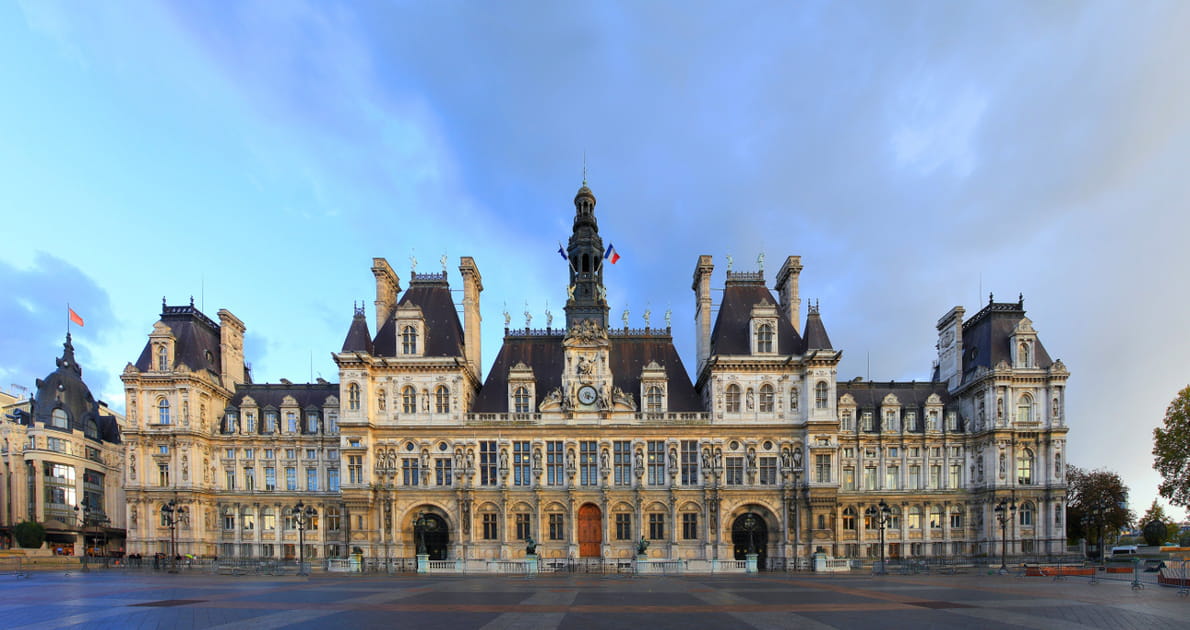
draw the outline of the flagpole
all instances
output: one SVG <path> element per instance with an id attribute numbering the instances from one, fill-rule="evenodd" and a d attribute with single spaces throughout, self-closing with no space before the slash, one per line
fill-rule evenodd
<path id="1" fill-rule="evenodd" d="M 67 324 L 66 328 L 66 332 L 68 337 L 70 336 L 70 326 L 71 322 L 69 301 L 67 304 L 68 309 L 66 323 Z"/>

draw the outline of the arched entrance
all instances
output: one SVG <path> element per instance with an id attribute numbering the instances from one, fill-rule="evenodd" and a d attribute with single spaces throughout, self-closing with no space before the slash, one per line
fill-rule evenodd
<path id="1" fill-rule="evenodd" d="M 415 517 L 413 522 L 414 532 L 414 543 L 419 552 L 423 543 L 430 560 L 446 560 L 449 546 L 449 530 L 444 519 L 437 514 L 429 513 L 422 513 Z"/>
<path id="2" fill-rule="evenodd" d="M 767 527 L 763 516 L 754 512 L 747 512 L 737 517 L 733 522 L 731 533 L 734 554 L 734 558 L 738 560 L 745 560 L 748 553 L 756 553 L 758 557 L 758 566 L 762 571 L 766 566 L 768 541 L 767 540 Z"/>
<path id="3" fill-rule="evenodd" d="M 580 557 L 600 557 L 602 540 L 602 521 L 600 508 L 593 504 L 588 503 L 581 506 L 578 511 L 578 537 Z"/>

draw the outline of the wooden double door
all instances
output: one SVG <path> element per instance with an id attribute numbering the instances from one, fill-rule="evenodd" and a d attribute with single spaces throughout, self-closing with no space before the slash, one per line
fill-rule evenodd
<path id="1" fill-rule="evenodd" d="M 578 511 L 577 523 L 579 548 L 580 557 L 601 557 L 601 551 L 603 527 L 601 509 L 593 504 L 588 503 L 581 506 Z"/>

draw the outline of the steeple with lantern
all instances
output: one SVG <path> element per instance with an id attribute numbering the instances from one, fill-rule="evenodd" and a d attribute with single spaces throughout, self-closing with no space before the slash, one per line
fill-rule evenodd
<path id="1" fill-rule="evenodd" d="M 575 212 L 572 234 L 568 242 L 567 251 L 570 269 L 568 297 L 565 307 L 567 328 L 572 330 L 585 320 L 589 320 L 599 329 L 606 329 L 608 325 L 608 306 L 602 278 L 604 249 L 594 212 L 596 199 L 589 187 L 584 173 L 583 184 L 574 198 Z"/>

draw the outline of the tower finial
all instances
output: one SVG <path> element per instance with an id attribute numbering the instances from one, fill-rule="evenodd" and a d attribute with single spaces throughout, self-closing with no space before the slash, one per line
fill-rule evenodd
<path id="1" fill-rule="evenodd" d="M 586 153 L 584 149 L 583 158 L 583 174 L 582 185 L 587 187 L 587 164 Z"/>

